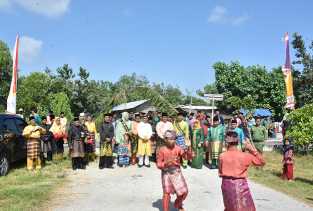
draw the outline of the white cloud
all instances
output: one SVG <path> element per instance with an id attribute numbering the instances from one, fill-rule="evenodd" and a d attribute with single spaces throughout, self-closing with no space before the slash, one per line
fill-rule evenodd
<path id="1" fill-rule="evenodd" d="M 13 5 L 17 5 L 31 12 L 32 12 L 49 17 L 58 17 L 64 14 L 68 11 L 71 0 L 0 0 L 0 8 L 3 7 L 12 7 Z"/>
<path id="2" fill-rule="evenodd" d="M 210 16 L 209 17 L 208 21 L 212 23 L 218 23 L 225 22 L 227 18 L 227 9 L 224 7 L 220 6 L 216 6 L 211 12 Z"/>
<path id="3" fill-rule="evenodd" d="M 226 8 L 222 6 L 216 6 L 211 12 L 209 16 L 208 21 L 211 23 L 228 24 L 235 25 L 239 25 L 247 21 L 249 18 L 247 15 L 235 16 L 230 15 L 227 9 L 228 8 Z"/>
<path id="4" fill-rule="evenodd" d="M 6 9 L 10 7 L 10 1 L 8 0 L 0 0 L 0 9 Z"/>
<path id="5" fill-rule="evenodd" d="M 22 63 L 23 62 L 28 63 L 32 63 L 40 54 L 42 47 L 43 43 L 41 40 L 37 40 L 31 37 L 25 36 L 24 36 L 20 37 L 20 38 L 19 57 Z"/>
<path id="6" fill-rule="evenodd" d="M 13 0 L 21 6 L 30 11 L 43 15 L 50 17 L 55 17 L 63 15 L 68 9 L 71 0 Z"/>

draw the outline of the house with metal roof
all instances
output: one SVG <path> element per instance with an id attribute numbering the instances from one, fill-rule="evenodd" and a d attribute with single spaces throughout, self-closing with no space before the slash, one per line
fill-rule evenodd
<path id="1" fill-rule="evenodd" d="M 150 102 L 150 100 L 140 100 L 138 101 L 137 101 L 121 104 L 114 107 L 113 106 L 112 112 L 117 113 L 127 112 L 131 112 L 135 113 L 142 112 L 146 113 L 150 111 L 155 111 L 157 110 L 155 106 L 153 106 Z"/>

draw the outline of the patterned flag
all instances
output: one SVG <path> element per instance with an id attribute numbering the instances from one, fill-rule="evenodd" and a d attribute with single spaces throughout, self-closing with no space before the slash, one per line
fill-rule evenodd
<path id="1" fill-rule="evenodd" d="M 18 56 L 19 40 L 19 36 L 17 35 L 16 39 L 15 46 L 13 54 L 13 69 L 12 78 L 9 95 L 7 99 L 7 112 L 10 113 L 16 114 L 16 97 L 17 87 L 18 69 Z"/>
<path id="2" fill-rule="evenodd" d="M 293 91 L 293 82 L 291 68 L 290 52 L 289 47 L 289 36 L 287 32 L 285 35 L 285 39 L 284 39 L 286 47 L 286 57 L 285 64 L 282 69 L 284 76 L 286 87 L 286 95 L 287 101 L 286 108 L 294 109 L 295 105 L 295 101 Z"/>

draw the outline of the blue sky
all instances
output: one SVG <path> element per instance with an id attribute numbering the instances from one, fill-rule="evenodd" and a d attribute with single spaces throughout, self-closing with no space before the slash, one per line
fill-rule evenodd
<path id="1" fill-rule="evenodd" d="M 284 62 L 284 47 L 282 39 L 285 32 L 300 32 L 307 41 L 313 40 L 313 29 L 310 23 L 313 18 L 312 8 L 313 2 L 301 0 L 297 1 L 269 0 L 260 1 L 254 0 L 193 0 L 94 0 L 90 1 L 82 0 L 0 0 L 0 38 L 13 48 L 15 36 L 18 32 L 21 37 L 20 68 L 23 74 L 43 70 L 46 66 L 53 69 L 66 63 L 71 65 L 76 71 L 80 65 L 87 68 L 93 79 L 98 79 L 115 81 L 123 74 L 135 72 L 141 75 L 145 75 L 151 82 L 163 82 L 177 85 L 184 91 L 188 89 L 193 92 L 202 88 L 205 84 L 215 81 L 212 66 L 215 62 L 238 60 L 244 65 L 260 64 L 270 68 L 280 65 Z"/>

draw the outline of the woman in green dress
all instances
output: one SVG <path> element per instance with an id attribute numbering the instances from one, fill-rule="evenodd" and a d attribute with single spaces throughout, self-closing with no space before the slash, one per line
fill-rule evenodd
<path id="1" fill-rule="evenodd" d="M 203 130 L 201 127 L 200 122 L 198 119 L 194 124 L 193 130 L 192 143 L 193 158 L 191 164 L 191 166 L 192 168 L 201 169 L 203 165 L 204 147 L 203 149 L 204 139 L 204 135 Z"/>

